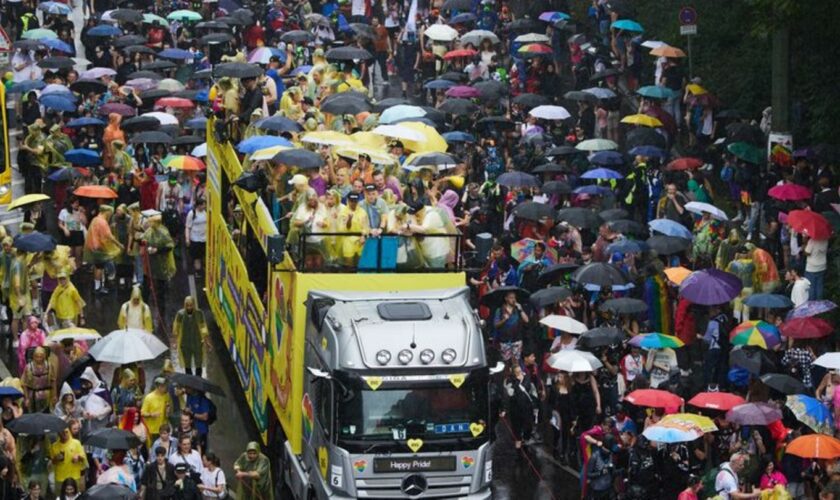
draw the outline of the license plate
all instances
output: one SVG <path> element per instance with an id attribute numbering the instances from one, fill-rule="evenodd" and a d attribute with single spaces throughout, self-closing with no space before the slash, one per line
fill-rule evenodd
<path id="1" fill-rule="evenodd" d="M 428 457 L 374 458 L 374 473 L 394 473 L 417 472 L 433 472 L 454 471 L 456 468 L 456 457 L 452 456 L 445 457 Z"/>

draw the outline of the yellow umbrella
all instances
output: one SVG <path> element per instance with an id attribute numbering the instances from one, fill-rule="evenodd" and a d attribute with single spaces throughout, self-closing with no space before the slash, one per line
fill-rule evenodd
<path id="1" fill-rule="evenodd" d="M 357 159 L 360 154 L 365 154 L 369 156 L 372 163 L 382 165 L 393 165 L 398 161 L 394 156 L 379 149 L 368 148 L 356 145 L 349 146 L 339 148 L 335 151 L 336 155 Z"/>
<path id="2" fill-rule="evenodd" d="M 50 200 L 50 196 L 40 193 L 35 194 L 28 194 L 20 197 L 16 199 L 8 205 L 7 210 L 13 210 L 11 209 L 21 208 L 27 205 L 43 201 Z"/>
<path id="3" fill-rule="evenodd" d="M 621 123 L 637 125 L 649 127 L 662 127 L 663 123 L 658 119 L 652 116 L 644 114 L 634 114 L 632 115 L 628 115 L 621 119 Z"/>
<path id="4" fill-rule="evenodd" d="M 677 285 L 681 284 L 684 279 L 688 277 L 692 272 L 692 271 L 681 266 L 679 267 L 666 268 L 664 271 L 666 275 L 670 281 Z"/>
<path id="5" fill-rule="evenodd" d="M 688 84 L 686 87 L 689 92 L 693 95 L 697 96 L 707 94 L 708 92 L 705 88 L 697 84 L 691 83 L 693 84 Z"/>
<path id="6" fill-rule="evenodd" d="M 272 147 L 266 148 L 258 150 L 253 153 L 250 158 L 251 161 L 270 160 L 278 153 L 285 150 L 292 149 L 285 146 L 274 146 Z"/>
<path id="7" fill-rule="evenodd" d="M 306 133 L 300 141 L 304 143 L 324 145 L 335 146 L 350 146 L 353 144 L 353 140 L 346 134 L 334 131 L 316 131 Z"/>
<path id="8" fill-rule="evenodd" d="M 446 152 L 448 146 L 444 138 L 432 127 L 420 122 L 402 122 L 399 125 L 421 133 L 425 138 L 421 141 L 403 140 L 405 148 L 417 153 L 426 152 Z"/>
<path id="9" fill-rule="evenodd" d="M 350 137 L 356 145 L 370 149 L 379 149 L 384 150 L 386 147 L 385 137 L 381 135 L 365 131 L 353 133 Z"/>
<path id="10" fill-rule="evenodd" d="M 718 429 L 713 420 L 707 417 L 700 415 L 688 413 L 679 413 L 667 415 L 658 423 L 666 425 L 673 423 L 687 423 L 698 427 L 704 433 L 717 431 Z"/>
<path id="11" fill-rule="evenodd" d="M 66 328 L 53 331 L 47 338 L 48 341 L 55 342 L 60 342 L 65 339 L 80 340 L 97 340 L 101 338 L 101 336 L 95 329 L 76 327 L 69 328 Z"/>

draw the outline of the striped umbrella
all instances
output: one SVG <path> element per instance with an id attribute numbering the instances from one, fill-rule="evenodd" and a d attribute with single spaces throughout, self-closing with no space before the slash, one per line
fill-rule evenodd
<path id="1" fill-rule="evenodd" d="M 677 337 L 660 333 L 650 333 L 635 336 L 628 342 L 632 345 L 642 348 L 651 349 L 674 348 L 679 348 L 684 346 L 684 342 Z"/>
<path id="2" fill-rule="evenodd" d="M 169 155 L 161 161 L 162 165 L 169 168 L 187 171 L 197 171 L 204 170 L 206 167 L 204 163 L 199 159 L 192 156 L 184 155 Z"/>
<path id="3" fill-rule="evenodd" d="M 754 320 L 743 322 L 734 328 L 730 333 L 730 340 L 733 345 L 746 345 L 757 346 L 766 349 L 771 349 L 781 342 L 779 331 L 777 327 L 764 321 L 759 321 Z"/>

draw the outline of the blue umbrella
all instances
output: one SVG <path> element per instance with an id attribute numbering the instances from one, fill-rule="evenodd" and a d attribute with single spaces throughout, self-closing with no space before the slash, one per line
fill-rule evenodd
<path id="1" fill-rule="evenodd" d="M 459 142 L 472 143 L 476 142 L 476 138 L 472 135 L 468 133 L 460 131 L 455 131 L 442 134 L 442 136 L 447 143 Z"/>
<path id="2" fill-rule="evenodd" d="M 744 304 L 750 307 L 769 308 L 785 308 L 792 307 L 793 303 L 789 297 L 780 294 L 762 293 L 757 293 L 749 296 L 744 300 Z"/>
<path id="3" fill-rule="evenodd" d="M 581 178 L 586 179 L 623 179 L 624 177 L 620 172 L 606 168 L 596 168 L 591 170 L 590 170 L 581 175 Z"/>
<path id="4" fill-rule="evenodd" d="M 100 155 L 96 152 L 88 149 L 72 149 L 64 154 L 65 159 L 75 165 L 84 166 L 99 166 L 102 162 Z"/>
<path id="5" fill-rule="evenodd" d="M 379 124 L 390 124 L 398 120 L 402 120 L 408 118 L 422 118 L 428 113 L 422 108 L 418 106 L 406 105 L 397 105 L 388 108 L 381 113 L 379 120 Z"/>
<path id="6" fill-rule="evenodd" d="M 612 23 L 611 28 L 620 30 L 636 32 L 641 33 L 645 31 L 641 24 L 633 20 L 627 19 L 621 19 Z"/>
<path id="7" fill-rule="evenodd" d="M 68 182 L 73 180 L 81 176 L 80 172 L 74 168 L 70 167 L 58 169 L 54 172 L 49 175 L 47 178 L 55 182 Z"/>
<path id="8" fill-rule="evenodd" d="M 665 149 L 659 148 L 655 146 L 645 145 L 637 146 L 629 150 L 628 153 L 633 156 L 640 156 L 662 158 L 666 158 L 670 155 Z"/>
<path id="9" fill-rule="evenodd" d="M 115 26 L 108 24 L 100 24 L 88 30 L 85 34 L 92 36 L 99 37 L 122 36 L 122 30 Z"/>
<path id="10" fill-rule="evenodd" d="M 281 132 L 297 132 L 301 130 L 301 126 L 296 122 L 286 117 L 280 116 L 273 116 L 259 120 L 256 124 L 257 128 L 264 130 L 269 130 Z"/>
<path id="11" fill-rule="evenodd" d="M 658 86 L 644 86 L 637 90 L 637 94 L 646 97 L 654 99 L 668 99 L 673 97 L 676 95 L 674 91 L 666 87 Z"/>
<path id="12" fill-rule="evenodd" d="M 676 427 L 660 425 L 652 425 L 643 430 L 643 434 L 648 440 L 660 443 L 670 444 L 694 441 L 703 435 L 702 431 L 698 428 L 690 427 Z"/>
<path id="13" fill-rule="evenodd" d="M 49 14 L 68 15 L 73 11 L 68 5 L 58 2 L 50 1 L 40 3 L 37 9 Z"/>
<path id="14" fill-rule="evenodd" d="M 293 147 L 293 144 L 284 138 L 275 136 L 254 136 L 239 143 L 236 148 L 239 152 L 249 154 L 253 153 L 259 150 L 275 146 L 282 146 Z"/>
<path id="15" fill-rule="evenodd" d="M 669 236 L 684 238 L 689 240 L 693 239 L 693 235 L 691 231 L 681 224 L 672 220 L 666 219 L 654 219 L 648 224 L 651 229 L 664 235 Z"/>
<path id="16" fill-rule="evenodd" d="M 424 88 L 428 89 L 439 90 L 445 90 L 458 85 L 457 83 L 449 80 L 438 79 L 440 80 L 432 80 L 424 84 Z"/>
<path id="17" fill-rule="evenodd" d="M 815 431 L 821 433 L 831 434 L 834 429 L 833 417 L 829 408 L 820 401 L 812 397 L 801 394 L 787 396 L 786 405 L 798 420 Z"/>
<path id="18" fill-rule="evenodd" d="M 163 58 L 174 59 L 194 59 L 194 54 L 187 50 L 174 48 L 167 48 L 158 53 L 157 57 Z"/>
<path id="19" fill-rule="evenodd" d="M 600 99 L 608 99 L 612 98 L 617 97 L 617 94 L 611 90 L 607 88 L 597 87 L 591 87 L 593 88 L 584 89 L 583 92 L 594 95 Z"/>
<path id="20" fill-rule="evenodd" d="M 300 66 L 294 69 L 290 74 L 292 76 L 296 76 L 300 74 L 307 74 L 312 70 L 313 66 L 309 65 L 303 65 L 305 66 Z"/>
<path id="21" fill-rule="evenodd" d="M 11 93 L 25 93 L 29 92 L 33 90 L 38 90 L 43 88 L 47 85 L 43 80 L 25 80 L 27 81 L 18 82 L 12 85 L 8 92 Z"/>
<path id="22" fill-rule="evenodd" d="M 202 116 L 188 120 L 185 124 L 185 128 L 189 129 L 198 130 L 202 130 L 206 128 L 207 118 Z"/>
<path id="23" fill-rule="evenodd" d="M 48 252 L 54 250 L 57 245 L 53 237 L 49 235 L 35 231 L 31 233 L 18 235 L 14 240 L 13 245 L 14 247 L 27 252 Z"/>
<path id="24" fill-rule="evenodd" d="M 40 42 L 51 49 L 60 51 L 69 54 L 73 53 L 74 49 L 68 44 L 60 40 L 56 39 L 41 39 Z"/>
<path id="25" fill-rule="evenodd" d="M 609 245 L 606 250 L 608 254 L 612 254 L 616 252 L 626 253 L 638 253 L 646 250 L 647 246 L 644 242 L 622 238 L 617 241 Z"/>
<path id="26" fill-rule="evenodd" d="M 50 95 L 42 96 L 39 100 L 40 104 L 46 108 L 61 111 L 71 112 L 77 109 L 76 105 L 69 99 L 60 95 Z"/>
<path id="27" fill-rule="evenodd" d="M 621 292 L 631 290 L 636 286 L 632 283 L 628 283 L 623 285 L 617 284 L 611 285 L 610 287 L 613 292 Z M 597 292 L 601 290 L 601 286 L 597 284 L 592 283 L 584 284 L 584 289 L 591 292 Z"/>
<path id="28" fill-rule="evenodd" d="M 515 171 L 503 173 L 496 179 L 496 183 L 503 186 L 512 187 L 536 187 L 540 185 L 539 180 L 535 176 L 522 172 Z"/>
<path id="29" fill-rule="evenodd" d="M 838 307 L 835 303 L 829 300 L 817 300 L 815 301 L 808 301 L 798 306 L 787 314 L 787 320 L 798 318 L 810 317 L 830 311 Z"/>
<path id="30" fill-rule="evenodd" d="M 605 166 L 622 166 L 625 162 L 625 157 L 621 153 L 614 151 L 599 151 L 590 156 L 589 161 L 594 164 Z"/>
<path id="31" fill-rule="evenodd" d="M 596 196 L 604 196 L 612 194 L 612 190 L 605 187 L 594 185 L 587 185 L 576 188 L 573 191 L 574 194 L 584 194 Z"/>
<path id="32" fill-rule="evenodd" d="M 70 128 L 77 128 L 87 126 L 104 126 L 107 124 L 102 120 L 97 118 L 89 117 L 83 117 L 79 118 L 76 118 L 67 123 L 66 126 Z"/>
<path id="33" fill-rule="evenodd" d="M 17 398 L 23 397 L 23 394 L 18 390 L 13 387 L 5 386 L 0 387 L 0 398 L 6 397 Z"/>
<path id="34" fill-rule="evenodd" d="M 462 24 L 472 22 L 476 20 L 477 18 L 475 14 L 469 12 L 465 12 L 458 15 L 454 17 L 450 20 L 448 24 Z"/>
<path id="35" fill-rule="evenodd" d="M 198 92 L 193 100 L 197 102 L 205 103 L 209 101 L 209 94 L 208 90 L 203 90 Z"/>

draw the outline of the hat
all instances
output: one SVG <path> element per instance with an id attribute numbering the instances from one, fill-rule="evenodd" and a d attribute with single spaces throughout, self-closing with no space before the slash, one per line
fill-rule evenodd
<path id="1" fill-rule="evenodd" d="M 377 189 L 376 185 L 374 184 L 366 184 L 364 187 L 365 191 L 376 191 Z"/>
<path id="2" fill-rule="evenodd" d="M 308 184 L 308 178 L 305 176 L 301 174 L 295 174 L 292 178 L 288 183 L 290 185 L 304 185 Z"/>
<path id="3" fill-rule="evenodd" d="M 56 279 L 58 279 L 67 278 L 68 276 L 66 272 L 64 271 L 59 271 L 56 275 Z"/>
<path id="4" fill-rule="evenodd" d="M 259 452 L 260 450 L 259 444 L 255 441 L 252 441 L 248 443 L 246 447 L 246 451 L 255 451 Z"/>
<path id="5" fill-rule="evenodd" d="M 178 473 L 186 473 L 188 468 L 186 463 L 182 462 L 178 462 L 174 467 L 175 472 Z"/>
<path id="6" fill-rule="evenodd" d="M 166 384 L 166 378 L 159 376 L 154 379 L 154 384 L 155 386 L 162 385 Z"/>
<path id="7" fill-rule="evenodd" d="M 348 201 L 359 201 L 360 197 L 359 193 L 354 192 L 350 192 L 347 197 Z"/>

